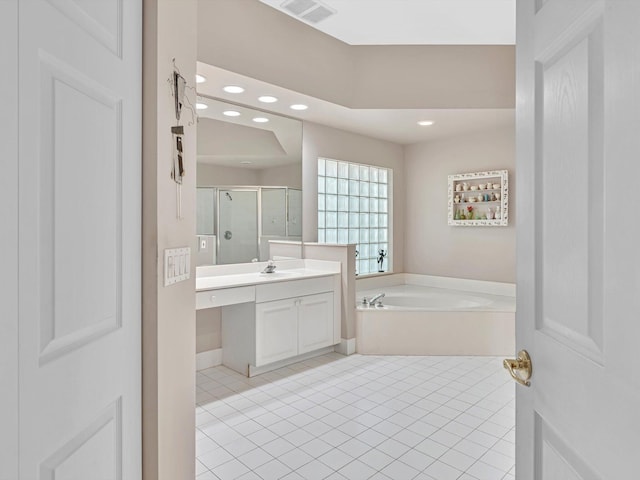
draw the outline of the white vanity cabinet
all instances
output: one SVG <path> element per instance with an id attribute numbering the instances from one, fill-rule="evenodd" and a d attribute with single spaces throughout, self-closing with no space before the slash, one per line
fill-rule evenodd
<path id="1" fill-rule="evenodd" d="M 299 299 L 286 299 L 256 304 L 255 318 L 256 328 L 255 365 L 260 366 L 298 355 L 298 305 Z"/>
<path id="2" fill-rule="evenodd" d="M 303 297 L 298 302 L 298 354 L 310 352 L 333 344 L 334 330 L 333 305 L 333 293 L 323 293 L 315 295 Z"/>
<path id="3" fill-rule="evenodd" d="M 323 277 L 288 281 L 255 286 L 255 302 L 224 306 L 222 312 L 222 328 L 223 364 L 237 371 L 250 376 L 278 367 L 293 360 L 298 361 L 339 343 L 339 301 L 336 297 L 336 282 L 340 281 L 335 275 Z"/>

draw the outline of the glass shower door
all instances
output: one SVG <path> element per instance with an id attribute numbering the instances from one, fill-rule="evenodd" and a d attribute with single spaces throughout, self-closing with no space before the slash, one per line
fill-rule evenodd
<path id="1" fill-rule="evenodd" d="M 249 262 L 253 259 L 258 257 L 258 190 L 242 190 L 220 189 L 218 200 L 219 211 L 218 220 L 218 264 L 244 263 Z"/>

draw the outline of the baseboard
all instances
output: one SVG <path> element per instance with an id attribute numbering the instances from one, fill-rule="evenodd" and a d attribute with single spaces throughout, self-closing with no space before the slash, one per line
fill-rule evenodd
<path id="1" fill-rule="evenodd" d="M 196 354 L 196 370 L 198 371 L 209 368 L 221 365 L 222 363 L 222 348 L 214 349 L 215 350 L 204 351 Z"/>
<path id="2" fill-rule="evenodd" d="M 299 362 L 322 355 L 334 351 L 334 347 L 326 347 L 321 349 L 320 349 L 276 362 L 259 367 L 248 365 L 248 372 L 246 372 L 248 377 L 252 377 Z"/>
<path id="3" fill-rule="evenodd" d="M 335 352 L 342 354 L 347 356 L 356 353 L 356 338 L 352 338 L 350 339 L 341 339 L 341 342 L 335 346 Z"/>

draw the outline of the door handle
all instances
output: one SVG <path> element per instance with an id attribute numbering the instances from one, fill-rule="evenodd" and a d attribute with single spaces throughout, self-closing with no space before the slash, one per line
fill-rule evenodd
<path id="1" fill-rule="evenodd" d="M 526 350 L 522 350 L 518 352 L 518 359 L 505 359 L 503 362 L 503 367 L 508 370 L 512 378 L 521 385 L 529 387 L 531 384 L 529 381 L 532 375 L 532 364 L 530 356 Z M 522 371 L 522 376 L 518 373 Z"/>

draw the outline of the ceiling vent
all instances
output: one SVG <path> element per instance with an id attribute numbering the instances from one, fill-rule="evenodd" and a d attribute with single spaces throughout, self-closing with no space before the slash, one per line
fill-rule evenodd
<path id="1" fill-rule="evenodd" d="M 316 24 L 332 15 L 336 14 L 337 12 L 329 7 L 316 0 L 287 0 L 282 4 L 282 8 L 299 18 L 308 22 Z"/>

